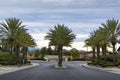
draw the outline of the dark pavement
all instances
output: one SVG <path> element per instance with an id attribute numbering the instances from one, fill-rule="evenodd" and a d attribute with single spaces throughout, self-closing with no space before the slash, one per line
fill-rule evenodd
<path id="1" fill-rule="evenodd" d="M 1 75 L 0 76 L 0 80 L 120 80 L 120 75 L 106 72 L 95 69 L 83 67 L 79 65 L 85 63 L 83 62 L 67 62 L 63 63 L 69 68 L 55 68 L 55 66 L 56 62 L 51 62 L 37 61 L 33 61 L 39 63 L 40 65 L 36 67 L 26 69 L 14 72 Z"/>

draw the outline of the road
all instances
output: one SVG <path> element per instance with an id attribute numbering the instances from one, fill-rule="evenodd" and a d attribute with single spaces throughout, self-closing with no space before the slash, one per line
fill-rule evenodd
<path id="1" fill-rule="evenodd" d="M 40 65 L 36 67 L 26 69 L 14 72 L 1 75 L 0 76 L 0 80 L 120 80 L 120 75 L 106 72 L 95 69 L 89 68 L 83 67 L 79 65 L 85 63 L 83 62 L 67 62 L 63 63 L 69 68 L 55 68 L 55 66 L 53 66 L 57 63 L 55 62 L 51 62 L 37 61 L 33 61 L 39 63 Z"/>

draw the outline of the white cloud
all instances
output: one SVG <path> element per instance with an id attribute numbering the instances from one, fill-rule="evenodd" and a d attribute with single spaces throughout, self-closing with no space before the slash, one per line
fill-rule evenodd
<path id="1" fill-rule="evenodd" d="M 75 0 L 73 0 L 40 0 L 43 2 L 71 2 Z"/>
<path id="2" fill-rule="evenodd" d="M 77 33 L 76 38 L 85 38 L 89 37 L 89 34 L 78 34 Z"/>
<path id="3" fill-rule="evenodd" d="M 75 33 L 77 38 L 74 43 L 73 41 L 72 47 L 74 47 L 78 49 L 85 49 L 82 47 L 84 43 L 82 43 L 84 39 L 88 37 L 89 32 L 90 32 L 96 29 L 100 26 L 101 23 L 105 22 L 106 19 L 113 18 L 113 17 L 118 19 L 119 18 L 120 20 L 120 14 L 119 16 L 120 10 L 120 0 L 26 0 L 22 1 L 18 0 L 1 0 L 0 5 L 0 9 L 1 21 L 9 17 L 15 17 L 20 18 L 29 30 L 30 33 L 36 41 L 39 47 L 47 46 L 48 42 L 47 40 L 44 40 L 44 37 L 49 29 L 55 27 L 53 26 L 59 23 L 60 24 L 64 24 L 74 31 L 72 32 Z"/>
<path id="4" fill-rule="evenodd" d="M 42 26 L 49 26 L 53 24 L 51 23 L 39 22 L 35 21 L 31 21 L 30 22 L 26 22 L 22 23 L 30 27 L 31 26 L 37 27 Z"/>
<path id="5" fill-rule="evenodd" d="M 37 41 L 37 47 L 40 48 L 44 47 L 48 47 L 48 45 L 49 41 L 47 40 L 43 40 L 41 41 Z"/>
<path id="6" fill-rule="evenodd" d="M 46 41 L 44 37 L 47 35 L 44 33 L 38 33 L 36 34 L 32 34 L 30 35 L 34 38 L 38 48 L 44 47 L 48 47 L 48 45 L 49 41 L 47 39 Z"/>
<path id="7" fill-rule="evenodd" d="M 71 47 L 64 47 L 64 49 L 71 50 L 69 49 L 75 48 L 79 50 L 83 50 L 88 51 L 86 50 L 91 51 L 91 48 L 89 47 L 84 47 L 85 43 L 84 45 L 84 42 L 73 42 L 71 45 Z"/>
<path id="8" fill-rule="evenodd" d="M 32 36 L 35 40 L 37 44 L 37 47 L 41 48 L 42 47 L 48 47 L 49 40 L 45 40 L 46 33 L 39 33 L 35 34 L 31 34 Z M 72 45 L 72 47 L 63 47 L 66 49 L 70 50 L 71 48 L 75 48 L 79 50 L 86 50 L 86 48 L 84 46 L 84 42 L 74 42 L 70 45 Z M 88 37 L 88 35 L 78 34 L 77 33 L 77 38 L 81 38 Z"/>
<path id="9" fill-rule="evenodd" d="M 38 33 L 36 34 L 31 34 L 32 37 L 37 41 L 42 41 L 46 38 L 44 38 L 46 35 L 46 33 Z"/>

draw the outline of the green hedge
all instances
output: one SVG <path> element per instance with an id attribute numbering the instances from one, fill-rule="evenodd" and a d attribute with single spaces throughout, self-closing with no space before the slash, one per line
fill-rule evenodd
<path id="1" fill-rule="evenodd" d="M 10 56 L 7 52 L 6 54 L 2 53 L 0 55 L 0 64 L 3 65 L 9 65 L 9 56 Z M 12 56 L 11 54 L 12 61 L 11 65 L 17 64 L 16 63 L 16 55 L 14 53 Z"/>
<path id="2" fill-rule="evenodd" d="M 113 66 L 113 55 L 111 54 L 106 56 L 106 60 L 107 60 L 105 64 L 104 57 L 102 55 L 99 60 L 99 64 L 97 63 L 97 59 L 94 60 L 94 63 L 93 61 L 90 63 L 88 64 L 97 65 L 98 65 L 102 67 Z M 119 66 L 120 64 L 120 55 L 116 55 L 116 56 L 115 60 L 116 58 L 115 62 L 116 62 L 115 66 Z"/>
<path id="3" fill-rule="evenodd" d="M 83 58 L 73 58 L 73 59 L 69 61 L 85 61 L 85 59 Z"/>
<path id="4" fill-rule="evenodd" d="M 9 59 L 9 54 L 0 54 L 0 61 L 8 61 Z"/>

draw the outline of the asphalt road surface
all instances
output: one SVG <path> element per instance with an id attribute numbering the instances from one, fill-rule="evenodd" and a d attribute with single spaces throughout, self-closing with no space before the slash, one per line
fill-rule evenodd
<path id="1" fill-rule="evenodd" d="M 36 67 L 26 69 L 14 72 L 1 75 L 0 76 L 0 80 L 120 80 L 120 75 L 106 72 L 95 69 L 83 67 L 79 65 L 85 63 L 83 62 L 67 62 L 63 63 L 69 68 L 55 68 L 55 66 L 56 62 L 51 62 L 37 61 L 33 61 L 39 63 L 40 65 Z"/>

